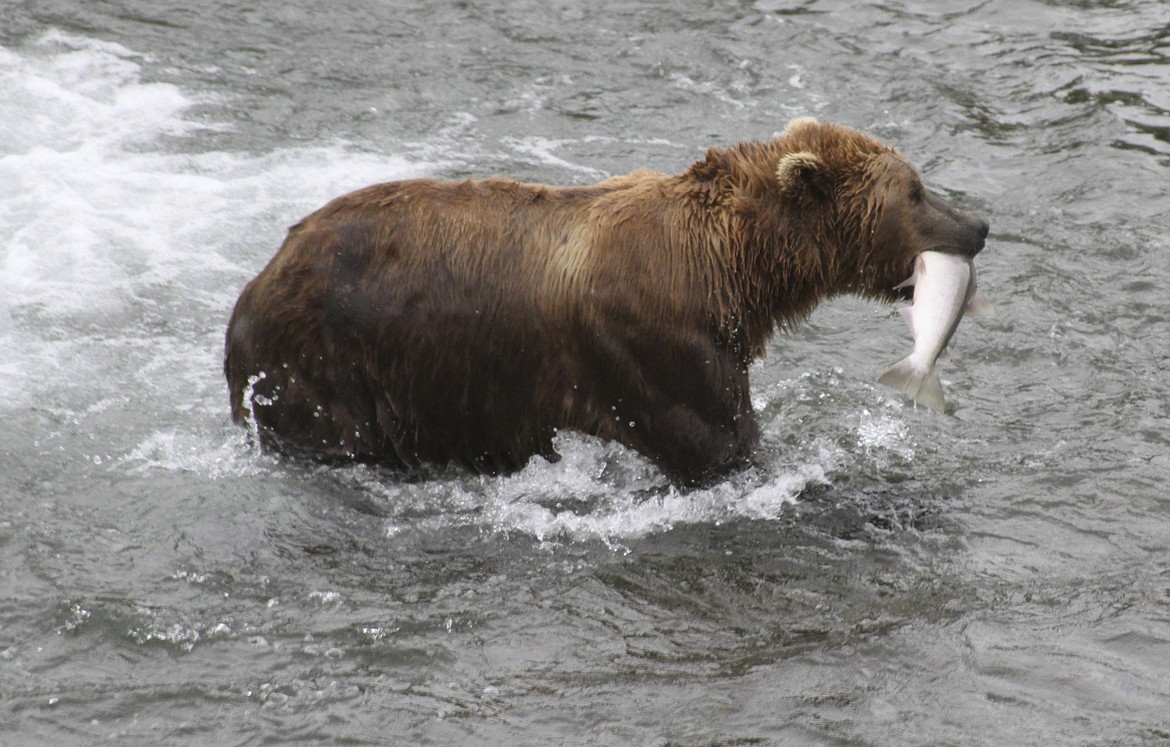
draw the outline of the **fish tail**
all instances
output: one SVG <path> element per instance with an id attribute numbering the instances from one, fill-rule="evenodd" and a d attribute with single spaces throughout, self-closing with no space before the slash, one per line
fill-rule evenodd
<path id="1" fill-rule="evenodd" d="M 916 401 L 940 411 L 945 413 L 945 403 L 941 383 L 935 370 L 917 365 L 912 355 L 893 365 L 878 377 L 878 382 L 908 394 Z"/>

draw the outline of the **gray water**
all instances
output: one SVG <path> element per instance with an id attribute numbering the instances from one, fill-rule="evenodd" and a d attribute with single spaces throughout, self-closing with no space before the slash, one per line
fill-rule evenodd
<path id="1" fill-rule="evenodd" d="M 468 3 L 4 0 L 0 15 L 0 743 L 538 745 L 1146 745 L 1170 743 L 1170 189 L 1170 5 L 1160 2 L 963 1 L 553 2 Z M 774 340 L 752 376 L 764 437 L 757 466 L 705 490 L 676 491 L 638 454 L 576 435 L 560 439 L 564 460 L 498 479 L 445 471 L 416 480 L 365 467 L 312 467 L 256 453 L 229 420 L 221 366 L 223 326 L 239 291 L 276 250 L 287 226 L 335 195 L 382 179 L 503 175 L 554 183 L 585 183 L 640 167 L 680 171 L 713 146 L 770 136 L 799 114 L 850 124 L 900 147 L 942 195 L 992 221 L 979 278 L 998 315 L 965 320 L 941 365 L 953 416 L 916 408 L 873 381 L 912 344 L 894 309 L 845 298 L 821 306 L 805 326 Z"/>

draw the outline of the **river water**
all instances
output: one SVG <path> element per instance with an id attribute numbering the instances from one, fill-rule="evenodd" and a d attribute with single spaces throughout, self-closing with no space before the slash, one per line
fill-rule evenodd
<path id="1" fill-rule="evenodd" d="M 0 15 L 0 744 L 212 744 L 311 743 L 445 745 L 1150 745 L 1170 743 L 1170 4 L 1152 0 L 1089 2 L 1027 0 L 668 2 L 177 2 L 171 0 L 4 0 Z M 874 384 L 877 373 L 910 351 L 911 340 L 894 309 L 845 298 L 821 306 L 805 326 L 774 340 L 752 376 L 764 436 L 758 465 L 705 490 L 677 491 L 637 454 L 579 436 L 561 437 L 563 460 L 497 479 L 446 471 L 413 481 L 368 467 L 315 467 L 257 454 L 229 419 L 221 365 L 223 329 L 237 294 L 277 248 L 287 226 L 331 197 L 376 181 L 426 175 L 448 178 L 505 174 L 549 183 L 585 183 L 640 167 L 679 171 L 712 146 L 768 137 L 797 114 L 844 122 L 898 145 L 943 196 L 990 219 L 993 232 L 978 271 L 997 316 L 964 321 L 941 367 L 954 414 L 942 417 Z"/>

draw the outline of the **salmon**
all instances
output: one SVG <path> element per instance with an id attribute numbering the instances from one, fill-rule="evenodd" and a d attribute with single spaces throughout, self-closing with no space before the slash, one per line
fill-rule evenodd
<path id="1" fill-rule="evenodd" d="M 971 258 L 949 253 L 926 251 L 917 256 L 913 275 L 897 287 L 914 286 L 913 306 L 900 309 L 915 338 L 913 352 L 881 374 L 877 382 L 909 394 L 916 401 L 942 412 L 947 410 L 940 380 L 935 369 L 937 360 L 951 339 L 963 315 L 967 313 L 991 313 L 991 306 L 977 288 L 975 271 Z"/>

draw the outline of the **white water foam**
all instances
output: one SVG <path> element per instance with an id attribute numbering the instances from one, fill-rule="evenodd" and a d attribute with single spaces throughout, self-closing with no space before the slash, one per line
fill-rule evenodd
<path id="1" fill-rule="evenodd" d="M 436 163 L 360 152 L 342 142 L 257 155 L 222 152 L 183 154 L 168 150 L 166 139 L 193 138 L 211 126 L 192 121 L 189 110 L 206 99 L 170 84 L 145 81 L 143 57 L 122 46 L 53 31 L 22 50 L 0 50 L 0 409 L 24 408 L 72 388 L 70 408 L 83 412 L 91 385 L 97 381 L 119 391 L 142 390 L 176 398 L 176 407 L 190 407 L 188 383 L 217 367 L 222 325 L 240 287 L 276 249 L 286 226 L 335 195 L 376 181 L 424 175 L 436 169 Z M 115 383 L 129 369 L 135 380 Z"/>
<path id="2" fill-rule="evenodd" d="M 768 520 L 778 518 L 810 487 L 828 484 L 831 477 L 847 460 L 842 450 L 825 443 L 813 443 L 795 464 L 781 467 L 755 467 L 703 489 L 680 489 L 670 484 L 645 458 L 621 446 L 570 432 L 556 437 L 555 445 L 562 458 L 556 464 L 534 457 L 522 471 L 505 477 L 437 478 L 422 485 L 386 482 L 376 473 L 357 467 L 347 475 L 353 487 L 381 500 L 391 513 L 385 528 L 389 537 L 411 528 L 437 529 L 469 523 L 501 532 L 519 531 L 546 542 L 599 540 L 617 548 L 624 541 L 666 531 L 683 524 L 714 523 L 740 518 Z"/>
<path id="3" fill-rule="evenodd" d="M 866 456 L 880 465 L 887 465 L 893 462 L 910 463 L 915 455 L 915 449 L 910 440 L 910 428 L 900 414 L 904 408 L 901 402 L 890 399 L 885 407 L 886 412 L 863 409 L 860 414 L 857 429 L 857 444 Z"/>
<path id="4" fill-rule="evenodd" d="M 170 84 L 143 82 L 137 57 L 122 46 L 53 33 L 41 39 L 30 56 L 0 49 L 0 206 L 0 234 L 4 239 L 3 270 L 11 306 L 39 305 L 54 316 L 94 311 L 95 306 L 124 304 L 136 281 L 186 281 L 190 269 L 235 269 L 238 263 L 227 249 L 266 223 L 260 219 L 279 211 L 294 217 L 342 191 L 381 179 L 422 175 L 434 165 L 352 152 L 341 145 L 282 151 L 259 157 L 226 153 L 180 155 L 150 149 L 162 137 L 190 134 L 208 126 L 184 120 L 185 112 L 200 101 Z M 281 237 L 269 234 L 266 245 Z"/>

